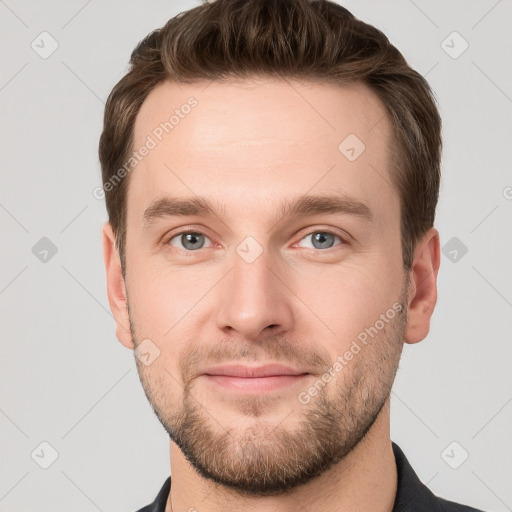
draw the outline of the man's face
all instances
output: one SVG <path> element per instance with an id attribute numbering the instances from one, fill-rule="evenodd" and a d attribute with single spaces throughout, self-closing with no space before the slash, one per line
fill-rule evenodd
<path id="1" fill-rule="evenodd" d="M 388 398 L 403 346 L 406 313 L 389 313 L 397 303 L 407 306 L 400 240 L 400 206 L 397 192 L 391 185 L 390 153 L 391 129 L 384 107 L 364 84 L 347 87 L 269 80 L 186 85 L 160 84 L 145 101 L 135 123 L 134 149 L 147 144 L 148 135 L 157 143 L 131 173 L 127 199 L 126 284 L 131 330 L 135 347 L 143 342 L 161 352 L 148 366 L 136 358 L 139 375 L 147 397 L 169 435 L 201 475 L 245 494 L 268 495 L 285 491 L 322 473 L 352 450 L 372 426 Z M 306 375 L 278 380 L 280 386 L 258 391 L 255 384 L 241 389 L 204 374 L 215 365 L 238 364 L 255 367 L 273 363 L 284 364 Z M 210 201 L 214 214 L 186 211 L 184 215 L 154 215 L 170 208 L 151 209 L 159 199 L 188 200 L 200 197 Z M 344 209 L 316 208 L 283 211 L 283 204 L 292 204 L 300 198 L 330 196 Z M 181 118 L 168 133 L 154 130 L 177 109 Z M 192 109 L 182 108 L 192 96 L 198 103 Z M 331 368 L 331 379 L 326 383 L 321 376 Z M 352 358 L 343 355 L 352 350 Z"/>

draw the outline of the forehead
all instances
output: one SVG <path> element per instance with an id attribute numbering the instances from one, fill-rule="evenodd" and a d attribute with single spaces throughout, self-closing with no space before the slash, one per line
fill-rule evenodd
<path id="1" fill-rule="evenodd" d="M 131 173 L 128 191 L 128 216 L 136 214 L 139 219 L 150 202 L 163 195 L 190 196 L 197 195 L 212 196 L 221 202 L 242 206 L 246 209 L 261 207 L 263 201 L 269 204 L 285 193 L 288 197 L 332 191 L 349 194 L 372 204 L 376 210 L 389 208 L 390 203 L 398 204 L 396 192 L 390 184 L 390 158 L 391 128 L 385 108 L 373 91 L 362 83 L 342 86 L 303 81 L 268 79 L 247 79 L 227 82 L 199 82 L 191 84 L 160 83 L 146 98 L 135 121 L 133 150 L 144 155 Z M 141 151 L 144 146 L 151 149 Z"/>

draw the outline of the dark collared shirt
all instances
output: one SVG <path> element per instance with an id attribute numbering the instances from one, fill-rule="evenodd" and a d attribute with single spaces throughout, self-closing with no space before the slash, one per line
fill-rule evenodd
<path id="1" fill-rule="evenodd" d="M 397 469 L 397 491 L 394 506 L 392 512 L 482 512 L 481 510 L 473 508 L 469 506 L 451 502 L 436 496 L 421 482 L 398 445 L 392 443 Z M 171 479 L 169 476 L 162 487 L 153 503 L 144 507 L 136 512 L 165 512 L 165 508 L 170 489 Z"/>

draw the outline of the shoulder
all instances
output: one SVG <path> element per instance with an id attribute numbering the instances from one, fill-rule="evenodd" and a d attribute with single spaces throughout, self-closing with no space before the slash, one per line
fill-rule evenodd
<path id="1" fill-rule="evenodd" d="M 440 497 L 434 496 L 434 498 L 437 502 L 439 512 L 485 512 L 480 509 L 478 509 L 462 504 L 446 500 Z"/>

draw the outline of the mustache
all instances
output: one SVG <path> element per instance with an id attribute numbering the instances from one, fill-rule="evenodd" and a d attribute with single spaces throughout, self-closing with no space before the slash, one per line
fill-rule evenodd
<path id="1" fill-rule="evenodd" d="M 187 349 L 180 357 L 180 364 L 183 375 L 189 377 L 197 373 L 200 366 L 209 365 L 217 365 L 229 363 L 244 364 L 265 364 L 269 362 L 300 368 L 304 368 L 306 372 L 315 373 L 322 372 L 329 367 L 331 363 L 329 354 L 319 348 L 319 344 L 310 349 L 302 343 L 292 342 L 273 336 L 262 341 L 243 341 L 237 342 L 232 339 L 225 339 L 212 345 L 203 343 Z"/>

